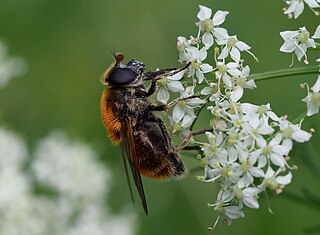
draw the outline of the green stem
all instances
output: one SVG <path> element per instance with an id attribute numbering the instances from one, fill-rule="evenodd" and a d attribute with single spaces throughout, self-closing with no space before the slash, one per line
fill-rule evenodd
<path id="1" fill-rule="evenodd" d="M 307 111 L 306 111 L 300 115 L 292 121 L 292 124 L 298 124 L 303 118 L 304 120 L 304 121 L 308 119 L 309 116 L 307 116 Z"/>
<path id="2" fill-rule="evenodd" d="M 314 49 L 320 49 L 320 43 L 315 42 L 316 48 Z"/>
<path id="3" fill-rule="evenodd" d="M 299 204 L 309 207 L 309 208 L 319 210 L 320 206 L 314 203 L 313 203 L 301 196 L 291 192 L 285 191 L 282 195 L 289 199 L 290 200 Z"/>
<path id="4" fill-rule="evenodd" d="M 192 131 L 196 121 L 198 119 L 199 115 L 203 109 L 206 105 L 206 104 L 207 103 L 203 104 L 197 112 L 196 115 L 197 119 L 196 117 L 195 120 L 193 122 L 190 127 L 190 131 Z"/>
<path id="5" fill-rule="evenodd" d="M 301 67 L 284 69 L 267 72 L 259 73 L 250 75 L 249 78 L 256 80 L 254 81 L 259 81 L 271 79 L 276 78 L 293 76 L 298 75 L 314 74 L 318 74 L 319 72 L 319 67 L 317 66 L 309 66 L 307 67 Z"/>

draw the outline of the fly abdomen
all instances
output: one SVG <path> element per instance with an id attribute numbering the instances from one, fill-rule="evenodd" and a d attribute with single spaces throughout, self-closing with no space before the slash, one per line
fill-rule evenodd
<path id="1" fill-rule="evenodd" d="M 136 128 L 139 130 L 135 132 L 135 138 L 134 136 L 137 151 L 137 155 L 139 160 L 137 166 L 140 173 L 148 177 L 155 178 L 168 178 L 174 176 L 179 176 L 183 174 L 185 170 L 184 166 L 177 153 L 173 152 L 172 147 L 168 145 L 167 141 L 156 122 L 144 122 Z"/>

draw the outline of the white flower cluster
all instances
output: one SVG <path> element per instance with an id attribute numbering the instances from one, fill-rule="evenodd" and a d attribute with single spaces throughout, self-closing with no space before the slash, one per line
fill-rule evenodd
<path id="1" fill-rule="evenodd" d="M 284 0 L 284 2 L 289 6 L 283 9 L 285 14 L 287 14 L 289 18 L 293 18 L 294 17 L 295 19 L 299 17 L 302 13 L 304 9 L 304 3 L 306 3 L 310 9 L 314 12 L 314 14 L 318 16 L 319 14 L 319 12 L 313 9 L 318 8 L 320 8 L 320 4 L 319 6 L 320 0 Z"/>
<path id="2" fill-rule="evenodd" d="M 173 133 L 180 133 L 185 134 L 196 118 L 195 109 L 197 109 L 207 102 L 208 99 L 195 98 L 184 100 L 184 98 L 199 94 L 194 92 L 198 84 L 207 84 L 208 87 L 204 88 L 201 92 L 201 96 L 206 96 L 211 101 L 222 96 L 226 99 L 231 98 L 235 102 L 241 98 L 243 93 L 243 89 L 247 88 L 251 89 L 256 87 L 254 80 L 248 80 L 250 70 L 248 66 L 243 66 L 241 58 L 241 52 L 245 51 L 252 55 L 255 59 L 257 59 L 249 50 L 252 48 L 245 43 L 237 39 L 237 35 L 229 36 L 228 31 L 220 26 L 224 21 L 229 12 L 225 11 L 217 11 L 212 17 L 212 10 L 204 6 L 199 6 L 200 10 L 197 16 L 199 20 L 196 24 L 199 29 L 197 37 L 192 36 L 188 39 L 182 36 L 178 37 L 177 46 L 180 55 L 178 60 L 182 63 L 191 63 L 187 71 L 187 76 L 192 78 L 191 84 L 182 81 L 185 71 L 179 73 L 162 79 L 158 82 L 159 88 L 156 99 L 165 104 L 169 101 L 169 91 L 175 93 L 179 93 L 180 101 L 175 105 L 170 122 L 173 128 Z M 207 58 L 209 49 L 212 49 L 215 43 L 221 48 L 221 54 L 219 49 L 215 48 L 214 58 L 216 62 L 215 68 L 211 65 L 203 61 Z M 208 82 L 204 74 L 209 74 L 215 72 L 215 82 Z M 231 57 L 233 61 L 227 62 L 228 57 Z"/>
<path id="3" fill-rule="evenodd" d="M 310 39 L 310 32 L 304 27 L 300 27 L 299 30 L 293 31 L 284 31 L 279 33 L 284 40 L 284 42 L 280 49 L 281 52 L 290 53 L 295 53 L 299 61 L 304 57 L 304 61 L 307 65 L 309 63 L 307 57 L 307 48 L 315 48 L 319 49 L 319 43 L 314 40 L 320 40 L 320 25 L 318 25 L 314 33 Z M 308 84 L 303 84 L 302 87 L 307 87 L 307 96 L 303 100 L 307 105 L 307 116 L 311 116 L 319 112 L 320 108 L 320 76 L 319 74 L 316 82 L 310 89 Z M 286 14 L 294 14 L 294 18 L 297 18 L 303 11 L 305 1 L 311 9 L 319 16 L 319 12 L 314 11 L 313 8 L 319 8 L 320 0 L 292 0 L 290 1 L 284 1 L 290 6 L 285 11 Z M 320 57 L 316 61 L 320 64 Z M 293 58 L 292 63 L 293 65 Z M 320 68 L 319 73 L 320 75 Z"/>
<path id="4" fill-rule="evenodd" d="M 299 61 L 304 57 L 304 61 L 307 65 L 309 63 L 307 58 L 307 54 L 306 53 L 308 48 L 316 48 L 316 44 L 314 39 L 320 39 L 320 25 L 318 25 L 313 36 L 312 35 L 310 39 L 310 32 L 305 28 L 307 27 L 300 27 L 299 30 L 293 31 L 286 31 L 280 32 L 281 37 L 283 38 L 284 42 L 280 49 L 281 52 L 288 53 L 295 53 Z M 293 60 L 292 63 L 293 65 Z"/>
<path id="5" fill-rule="evenodd" d="M 111 216 L 105 204 L 110 179 L 107 169 L 96 161 L 97 156 L 91 148 L 83 143 L 70 141 L 62 132 L 54 132 L 40 142 L 32 158 L 31 167 L 27 166 L 28 157 L 26 145 L 18 136 L 4 128 L 0 128 L 0 234 L 15 235 L 22 234 L 29 235 L 41 235 L 45 234 L 52 235 L 62 234 L 71 235 L 82 235 L 93 234 L 97 235 L 108 234 L 114 235 L 119 234 L 134 234 L 133 227 L 134 219 L 132 215 Z"/>
<path id="6" fill-rule="evenodd" d="M 26 65 L 23 59 L 22 59 L 18 57 L 9 57 L 7 54 L 7 48 L 5 44 L 1 41 L 0 42 L 0 89 L 4 87 L 12 78 L 22 75 L 24 73 L 26 69 Z"/>
<path id="7" fill-rule="evenodd" d="M 270 105 L 257 105 L 239 102 L 244 92 L 244 88 L 252 89 L 256 87 L 255 82 L 249 78 L 250 70 L 249 66 L 244 64 L 241 53 L 246 52 L 256 58 L 250 51 L 251 47 L 234 36 L 229 36 L 228 31 L 220 26 L 228 15 L 228 11 L 217 11 L 212 17 L 212 10 L 204 6 L 200 6 L 200 10 L 197 16 L 199 20 L 196 24 L 199 28 L 198 37 L 178 37 L 177 48 L 180 55 L 179 61 L 183 63 L 192 63 L 185 73 L 181 72 L 169 78 L 165 78 L 158 93 L 158 100 L 163 101 L 166 96 L 166 103 L 170 95 L 163 96 L 164 90 L 168 91 L 179 92 L 181 98 L 174 108 L 171 120 L 174 132 L 187 132 L 197 116 L 199 110 L 206 106 L 212 116 L 209 126 L 213 129 L 206 132 L 207 141 L 203 142 L 193 139 L 192 143 L 201 146 L 201 163 L 204 167 L 204 175 L 198 177 L 202 182 L 219 184 L 220 188 L 216 201 L 210 204 L 218 214 L 217 222 L 222 217 L 230 224 L 232 220 L 244 217 L 243 207 L 259 209 L 259 194 L 267 190 L 281 193 L 285 185 L 290 184 L 292 175 L 290 170 L 296 168 L 288 164 L 289 156 L 294 141 L 303 143 L 311 138 L 311 134 L 301 129 L 301 123 L 295 124 L 288 121 L 286 117 L 279 117 L 271 110 Z M 214 53 L 210 64 L 205 62 L 210 48 Z M 191 82 L 183 81 L 184 76 L 192 78 Z M 313 88 L 315 92 L 318 88 Z"/>

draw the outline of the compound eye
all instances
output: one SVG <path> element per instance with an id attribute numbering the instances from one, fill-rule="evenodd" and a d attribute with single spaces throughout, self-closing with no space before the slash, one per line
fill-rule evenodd
<path id="1" fill-rule="evenodd" d="M 128 84 L 134 81 L 137 75 L 134 71 L 128 68 L 116 68 L 111 74 L 108 79 L 108 83 L 109 82 L 112 84 L 119 85 L 123 85 Z"/>

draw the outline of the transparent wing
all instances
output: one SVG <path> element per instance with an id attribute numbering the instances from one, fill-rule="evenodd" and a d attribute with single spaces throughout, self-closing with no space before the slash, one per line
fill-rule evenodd
<path id="1" fill-rule="evenodd" d="M 134 200 L 130 179 L 128 172 L 127 162 L 129 164 L 132 174 L 133 179 L 139 195 L 143 207 L 146 214 L 148 214 L 148 209 L 145 195 L 142 181 L 140 173 L 137 166 L 138 160 L 137 151 L 137 147 L 135 143 L 133 129 L 132 120 L 131 118 L 127 118 L 127 119 L 123 126 L 122 127 L 121 134 L 123 138 L 122 139 L 123 159 L 126 172 L 127 179 L 130 191 L 132 201 L 134 202 Z"/>

